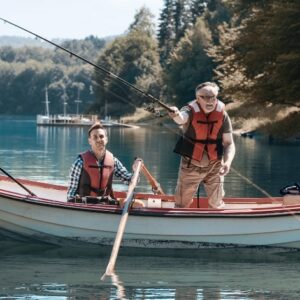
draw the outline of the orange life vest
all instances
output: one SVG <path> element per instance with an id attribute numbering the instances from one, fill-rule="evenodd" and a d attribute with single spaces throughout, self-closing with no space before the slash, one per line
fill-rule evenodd
<path id="1" fill-rule="evenodd" d="M 204 151 L 207 152 L 209 160 L 214 160 L 221 159 L 223 155 L 223 151 L 222 138 L 218 138 L 219 132 L 223 124 L 224 116 L 224 110 L 225 104 L 218 100 L 215 110 L 207 115 L 205 114 L 195 99 L 189 105 L 191 112 L 190 122 L 186 130 L 177 143 L 175 147 L 174 152 L 198 161 L 201 161 Z"/>
<path id="2" fill-rule="evenodd" d="M 80 154 L 83 160 L 83 167 L 80 179 L 78 192 L 80 196 L 106 196 L 111 195 L 112 191 L 112 182 L 114 171 L 114 158 L 112 153 L 106 150 L 105 155 L 103 161 L 99 163 L 97 159 L 94 154 L 90 150 Z"/>

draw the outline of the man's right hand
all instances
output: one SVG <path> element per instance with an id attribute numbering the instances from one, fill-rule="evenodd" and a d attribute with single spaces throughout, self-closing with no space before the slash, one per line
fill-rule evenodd
<path id="1" fill-rule="evenodd" d="M 178 108 L 176 106 L 172 106 L 169 108 L 173 110 L 173 112 L 168 112 L 168 114 L 172 119 L 179 115 L 179 113 L 180 113 Z"/>

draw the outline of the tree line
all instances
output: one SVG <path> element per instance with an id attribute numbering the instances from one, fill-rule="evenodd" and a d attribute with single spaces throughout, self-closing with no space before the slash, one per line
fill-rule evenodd
<path id="1" fill-rule="evenodd" d="M 74 113 L 78 110 L 76 100 L 82 101 L 79 105 L 79 109 L 81 113 L 87 110 L 85 109 L 92 104 L 94 100 L 93 88 L 91 79 L 93 73 L 92 69 L 78 60 L 53 47 L 48 47 L 26 46 L 15 48 L 8 46 L 2 46 L 0 49 L 0 114 L 24 114 L 28 115 L 44 113 L 45 105 L 45 90 L 47 86 L 50 105 L 50 113 L 62 113 L 64 108 L 64 103 L 67 103 L 67 113 Z M 83 40 L 67 40 L 60 45 L 84 57 L 97 57 L 102 48 L 105 46 L 106 40 L 97 38 L 93 36 L 89 36 Z"/>
<path id="2" fill-rule="evenodd" d="M 237 0 L 164 0 L 164 5 L 160 15 L 158 30 L 156 32 L 152 13 L 145 6 L 137 11 L 133 21 L 125 33 L 109 42 L 92 37 L 82 41 L 69 41 L 63 46 L 88 58 L 146 92 L 168 103 L 180 106 L 194 98 L 194 90 L 197 84 L 204 81 L 216 81 L 221 87 L 221 99 L 225 102 L 240 101 L 250 103 L 280 104 L 294 106 L 299 106 L 299 40 L 299 26 L 300 2 L 295 0 L 284 1 L 280 0 L 257 1 Z M 103 115 L 122 116 L 131 113 L 149 101 L 139 94 L 104 73 L 94 70 L 62 52 L 51 49 L 29 48 L 14 49 L 3 46 L 0 50 L 0 111 L 4 113 L 35 113 L 41 109 L 44 87 L 49 84 L 50 101 L 57 101 L 57 105 L 50 105 L 56 110 L 62 112 L 61 101 L 77 98 L 79 94 L 83 101 L 82 105 L 87 111 Z"/>

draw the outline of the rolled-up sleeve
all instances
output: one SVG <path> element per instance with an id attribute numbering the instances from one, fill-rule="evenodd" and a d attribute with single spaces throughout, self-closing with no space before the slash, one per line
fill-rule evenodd
<path id="1" fill-rule="evenodd" d="M 115 157 L 114 156 L 115 164 L 114 175 L 122 180 L 124 183 L 129 184 L 130 181 L 133 174 L 127 170 L 119 160 Z"/>
<path id="2" fill-rule="evenodd" d="M 174 121 L 179 125 L 183 125 L 188 122 L 189 116 L 189 110 L 186 106 L 184 107 L 180 110 L 178 115 L 173 118 Z"/>

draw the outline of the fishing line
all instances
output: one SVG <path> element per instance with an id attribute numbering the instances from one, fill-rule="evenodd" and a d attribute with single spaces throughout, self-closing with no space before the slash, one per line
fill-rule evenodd
<path id="1" fill-rule="evenodd" d="M 2 21 L 20 29 L 34 36 L 39 39 L 44 41 L 52 45 L 57 49 L 67 52 L 71 57 L 75 57 L 80 60 L 94 67 L 96 71 L 100 73 L 100 71 L 104 72 L 111 80 L 115 80 L 121 83 L 125 86 L 131 88 L 146 98 L 150 99 L 152 102 L 157 104 L 169 112 L 174 112 L 171 108 L 161 101 L 150 94 L 144 91 L 120 77 L 101 66 L 97 65 L 85 58 L 57 44 L 35 33 L 7 20 L 0 17 Z M 230 169 L 246 182 L 266 196 L 271 199 L 274 199 L 269 193 L 249 179 L 236 170 L 231 166 Z M 103 87 L 105 91 L 113 95 L 122 101 L 132 106 L 132 107 L 139 108 L 136 104 L 131 102 L 127 99 L 125 99 L 107 88 Z M 171 132 L 177 135 L 182 135 L 178 131 L 178 129 L 173 129 L 163 124 L 164 127 Z M 100 86 L 100 84 L 96 82 L 93 83 Z"/>
<path id="2" fill-rule="evenodd" d="M 274 200 L 274 197 L 270 195 L 267 191 L 260 187 L 248 178 L 243 175 L 234 168 L 230 167 L 232 168 L 229 168 L 241 178 L 244 180 L 259 191 L 266 196 L 271 199 Z"/>

